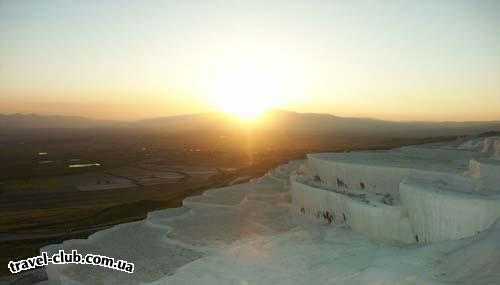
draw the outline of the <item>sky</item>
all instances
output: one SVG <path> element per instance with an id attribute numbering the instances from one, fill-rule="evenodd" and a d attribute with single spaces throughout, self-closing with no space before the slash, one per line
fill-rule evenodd
<path id="1" fill-rule="evenodd" d="M 74 115 L 105 119 L 131 120 L 152 117 L 215 111 L 241 111 L 277 108 L 300 112 L 330 113 L 338 116 L 369 117 L 392 120 L 431 120 L 435 121 L 500 120 L 500 1 L 272 1 L 148 1 L 80 1 L 60 0 L 12 1 L 0 0 L 0 113 L 30 113 Z"/>

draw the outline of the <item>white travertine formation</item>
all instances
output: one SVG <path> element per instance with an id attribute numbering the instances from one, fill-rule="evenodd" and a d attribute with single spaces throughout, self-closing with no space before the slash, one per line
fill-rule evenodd
<path id="1" fill-rule="evenodd" d="M 489 154 L 492 158 L 499 159 L 500 159 L 500 137 L 488 137 L 484 139 L 484 140 L 482 152 L 485 153 Z"/>
<path id="2" fill-rule="evenodd" d="M 500 220 L 497 220 L 495 224 L 489 229 L 476 238 L 466 242 L 462 245 L 453 250 L 448 252 L 438 260 L 434 269 L 436 275 L 440 276 L 441 279 L 450 283 L 473 284 L 499 284 L 500 278 L 500 271 L 498 270 L 500 263 Z"/>
<path id="3" fill-rule="evenodd" d="M 485 230 L 491 226 L 500 215 L 500 198 L 457 190 L 465 185 L 460 183 L 444 182 L 445 181 L 422 176 L 424 177 L 410 177 L 401 183 L 400 187 L 402 203 L 407 210 L 413 231 L 419 242 L 427 243 L 462 238 L 475 235 Z"/>
<path id="4" fill-rule="evenodd" d="M 77 249 L 82 253 L 95 253 L 134 262 L 136 270 L 133 274 L 82 265 L 51 265 L 46 268 L 49 279 L 46 284 L 310 284 L 500 284 L 500 183 L 498 138 L 478 138 L 467 141 L 407 147 L 385 151 L 308 155 L 307 161 L 294 161 L 270 171 L 266 176 L 246 183 L 207 191 L 202 195 L 185 199 L 181 208 L 151 212 L 145 220 L 116 226 L 96 233 L 84 240 L 72 240 L 40 249 L 49 252 Z"/>
<path id="5" fill-rule="evenodd" d="M 402 180 L 412 174 L 426 175 L 436 173 L 449 173 L 460 174 L 469 169 L 469 160 L 482 154 L 471 151 L 460 151 L 444 148 L 427 147 L 406 147 L 389 151 L 356 152 L 348 153 L 324 153 L 308 155 L 308 162 L 311 167 L 325 183 L 348 192 L 352 189 L 364 190 L 370 192 L 388 193 L 395 196 L 399 196 L 399 185 Z"/>
<path id="6" fill-rule="evenodd" d="M 298 213 L 303 214 L 322 219 L 327 223 L 340 224 L 345 224 L 355 231 L 362 233 L 374 239 L 383 241 L 409 244 L 414 242 L 414 238 L 410 226 L 408 218 L 403 212 L 401 206 L 389 205 L 376 201 L 376 198 L 383 198 L 372 194 L 354 195 L 356 194 L 347 195 L 340 193 L 312 187 L 298 181 L 292 177 L 290 189 L 292 197 L 292 205 Z"/>
<path id="7" fill-rule="evenodd" d="M 352 229 L 377 239 L 399 241 L 407 244 L 408 233 L 393 234 L 394 228 L 407 229 L 403 224 L 407 221 L 411 230 L 412 242 L 425 243 L 457 239 L 472 236 L 488 228 L 500 215 L 500 162 L 492 158 L 496 153 L 497 137 L 474 139 L 470 142 L 465 142 L 456 147 L 449 145 L 428 145 L 408 147 L 387 151 L 308 155 L 308 164 L 312 169 L 312 175 L 300 178 L 314 187 L 314 182 L 324 185 L 328 191 L 319 187 L 305 195 L 297 194 L 298 190 L 292 191 L 294 205 L 305 208 L 302 212 L 315 211 L 337 212 L 339 208 L 347 214 L 346 208 L 350 209 L 352 195 L 365 195 L 364 211 L 354 211 L 361 216 L 354 216 L 365 222 L 373 220 L 381 211 L 375 208 L 393 209 L 385 214 L 385 218 L 404 221 L 399 223 L 392 221 L 390 226 L 383 226 L 381 231 L 386 231 L 391 234 L 382 235 L 374 233 L 370 227 L 351 225 Z M 393 199 L 391 205 L 380 207 L 374 194 L 387 195 Z M 330 200 L 320 198 L 313 201 L 311 197 L 325 195 L 324 191 L 332 193 Z"/>
<path id="8" fill-rule="evenodd" d="M 478 180 L 478 187 L 485 190 L 485 191 L 490 190 L 494 192 L 497 191 L 500 184 L 500 161 L 498 160 L 487 158 L 480 158 L 476 159 L 470 159 L 470 170 L 466 174 Z"/>

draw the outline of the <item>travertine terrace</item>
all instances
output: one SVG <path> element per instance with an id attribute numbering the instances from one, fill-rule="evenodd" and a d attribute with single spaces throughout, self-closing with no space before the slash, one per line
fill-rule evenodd
<path id="1" fill-rule="evenodd" d="M 131 274 L 95 267 L 77 265 L 47 266 L 48 284 L 336 284 L 500 284 L 500 278 L 500 197 L 500 137 L 477 137 L 446 143 L 406 147 L 387 151 L 311 154 L 303 161 L 294 161 L 273 170 L 263 177 L 247 183 L 207 191 L 203 195 L 187 198 L 181 208 L 153 212 L 143 221 L 120 225 L 97 233 L 84 240 L 71 240 L 41 249 L 49 252 L 75 249 L 124 259 L 135 263 L 137 269 Z"/>
<path id="2" fill-rule="evenodd" d="M 456 145 L 440 144 L 408 147 L 387 151 L 315 154 L 309 155 L 304 167 L 290 178 L 293 204 L 300 212 L 325 217 L 336 223 L 345 223 L 353 229 L 376 239 L 405 243 L 428 243 L 469 237 L 489 228 L 500 215 L 500 162 L 498 155 L 500 138 L 489 137 L 485 139 L 477 139 Z"/>

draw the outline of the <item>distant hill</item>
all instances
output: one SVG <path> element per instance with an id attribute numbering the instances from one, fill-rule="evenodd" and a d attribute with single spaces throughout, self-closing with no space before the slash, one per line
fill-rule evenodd
<path id="1" fill-rule="evenodd" d="M 403 136 L 426 136 L 472 134 L 476 134 L 489 131 L 500 131 L 500 121 L 476 122 L 396 122 L 365 118 L 358 118 L 340 117 L 328 114 L 306 113 L 300 113 L 285 111 L 273 111 L 265 114 L 258 124 L 252 128 L 259 130 L 282 132 L 289 132 L 307 134 L 320 134 L 329 133 L 361 135 L 387 134 Z M 161 129 L 165 131 L 208 130 L 234 130 L 242 127 L 226 115 L 215 113 L 207 113 L 199 114 L 167 117 L 144 120 L 132 123 L 136 127 L 144 128 Z"/>
<path id="2" fill-rule="evenodd" d="M 327 133 L 336 134 L 371 135 L 384 135 L 388 134 L 402 136 L 426 136 L 472 134 L 477 134 L 490 131 L 500 131 L 500 121 L 476 122 L 397 122 L 363 118 L 356 118 L 340 117 L 328 114 L 302 113 L 283 111 L 272 111 L 265 114 L 252 128 L 256 130 L 278 132 L 289 132 L 303 134 L 323 134 Z M 0 129 L 29 129 L 52 128 L 93 128 L 106 127 L 158 130 L 165 132 L 200 131 L 239 131 L 242 127 L 242 123 L 222 113 L 203 113 L 198 114 L 162 117 L 142 120 L 131 122 L 121 122 L 97 120 L 82 117 L 62 116 L 47 116 L 31 114 L 27 115 L 18 114 L 10 115 L 0 115 Z"/>
<path id="3" fill-rule="evenodd" d="M 46 115 L 28 114 L 0 114 L 0 129 L 28 129 L 63 128 L 93 128 L 98 127 L 111 126 L 116 123 L 110 121 L 96 120 L 83 117 L 73 116 Z"/>
<path id="4" fill-rule="evenodd" d="M 128 127 L 155 129 L 159 129 L 172 132 L 181 131 L 187 131 L 216 130 L 227 129 L 225 130 L 235 129 L 237 125 L 234 119 L 222 113 L 202 113 L 198 114 L 194 114 L 173 116 L 155 118 L 142 120 L 130 123 Z"/>

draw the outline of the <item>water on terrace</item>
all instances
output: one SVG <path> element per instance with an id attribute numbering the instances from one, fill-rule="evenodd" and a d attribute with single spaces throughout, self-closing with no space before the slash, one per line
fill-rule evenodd
<path id="1" fill-rule="evenodd" d="M 473 158 L 486 157 L 486 155 L 476 152 L 465 150 L 436 148 L 430 147 L 406 147 L 394 150 L 386 151 L 367 151 L 343 153 L 322 153 L 309 155 L 309 157 L 328 161 L 332 161 L 342 163 L 358 164 L 368 166 L 376 166 L 400 168 L 424 170 L 427 171 L 448 172 L 461 174 L 469 169 L 469 160 Z"/>

